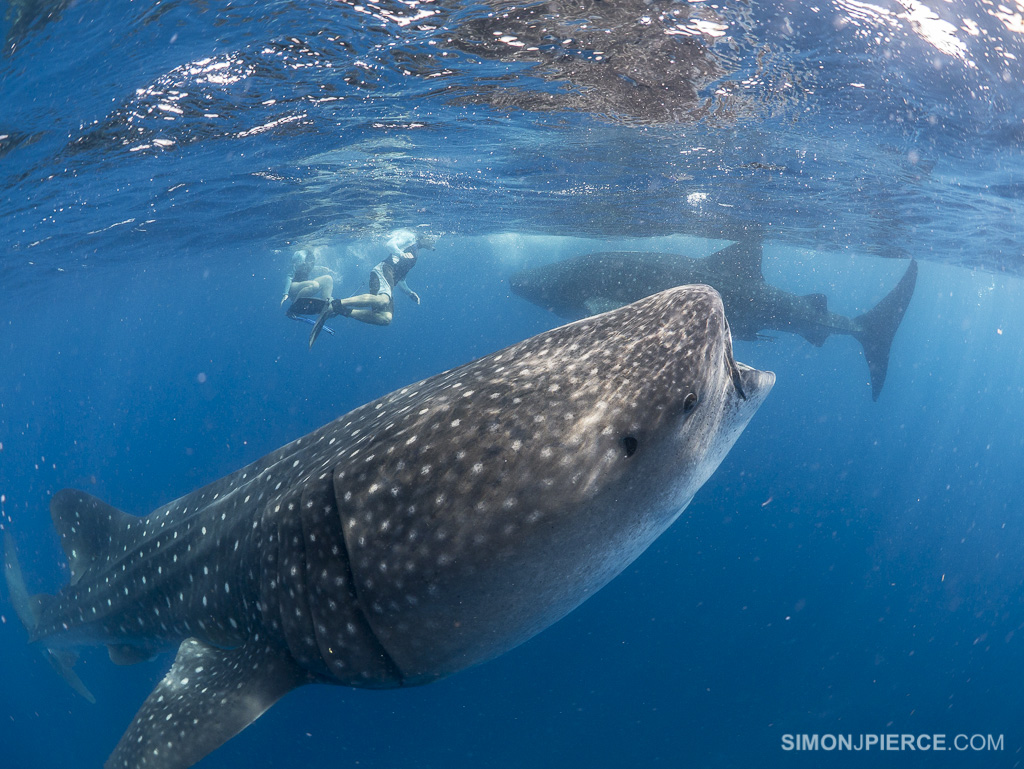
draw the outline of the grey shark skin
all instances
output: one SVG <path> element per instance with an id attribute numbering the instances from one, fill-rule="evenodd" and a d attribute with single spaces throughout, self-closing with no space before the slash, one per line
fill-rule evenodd
<path id="1" fill-rule="evenodd" d="M 513 292 L 565 319 L 576 319 L 629 303 L 673 286 L 700 282 L 715 287 L 722 296 L 734 339 L 756 340 L 762 330 L 793 332 L 820 347 L 831 334 L 853 335 L 861 344 L 869 367 L 873 400 L 877 400 L 884 384 L 892 341 L 911 299 L 916 284 L 917 264 L 913 260 L 898 285 L 873 309 L 853 319 L 829 311 L 825 294 L 795 295 L 766 283 L 761 270 L 762 252 L 759 241 L 739 242 L 700 260 L 675 254 L 647 252 L 607 252 L 593 253 L 517 273 L 510 280 Z"/>
<path id="2" fill-rule="evenodd" d="M 52 516 L 71 566 L 70 583 L 56 596 L 28 596 L 8 542 L 7 579 L 32 640 L 51 650 L 86 643 L 107 644 L 113 661 L 129 664 L 180 644 L 172 669 L 148 697 L 106 764 L 106 768 L 186 768 L 239 732 L 289 690 L 311 682 L 383 688 L 427 683 L 506 652 L 562 617 L 619 573 L 675 520 L 720 462 L 774 385 L 774 374 L 735 363 L 721 297 L 706 285 L 668 290 L 624 308 L 564 326 L 372 401 L 234 473 L 137 519 L 79 491 L 63 490 L 51 501 Z"/>

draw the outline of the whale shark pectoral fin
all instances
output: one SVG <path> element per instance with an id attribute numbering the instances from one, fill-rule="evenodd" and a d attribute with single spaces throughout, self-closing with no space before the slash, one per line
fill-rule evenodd
<path id="1" fill-rule="evenodd" d="M 191 637 L 182 643 L 170 670 L 145 701 L 104 766 L 108 769 L 186 769 L 244 729 L 286 693 L 313 680 L 284 652 L 256 638 L 233 650 L 218 649 Z"/>

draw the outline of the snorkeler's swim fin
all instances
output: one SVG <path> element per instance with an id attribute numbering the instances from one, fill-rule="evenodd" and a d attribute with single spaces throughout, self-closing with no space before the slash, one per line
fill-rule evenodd
<path id="1" fill-rule="evenodd" d="M 309 339 L 309 348 L 310 350 L 323 329 L 324 330 L 326 321 L 335 314 L 332 309 L 331 303 L 327 303 L 317 318 L 313 326 Z"/>
<path id="2" fill-rule="evenodd" d="M 311 349 L 322 330 L 326 330 L 330 333 L 335 333 L 324 325 L 328 318 L 338 315 L 345 317 L 352 315 L 352 309 L 342 304 L 340 300 L 334 299 L 326 304 L 317 319 L 311 332 L 309 340 L 309 348 Z"/>
<path id="3" fill-rule="evenodd" d="M 317 322 L 315 319 L 307 316 L 294 316 L 292 319 L 303 322 L 311 326 L 315 326 Z M 325 325 L 321 329 L 329 334 L 334 335 L 335 333 L 334 329 L 329 326 Z"/>

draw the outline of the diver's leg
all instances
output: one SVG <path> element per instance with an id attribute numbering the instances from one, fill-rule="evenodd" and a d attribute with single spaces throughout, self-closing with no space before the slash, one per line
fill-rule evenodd
<path id="1" fill-rule="evenodd" d="M 329 275 L 323 275 L 316 280 L 322 293 L 322 297 L 328 302 L 331 302 L 333 297 L 333 277 Z"/>
<path id="2" fill-rule="evenodd" d="M 351 317 L 362 322 L 374 325 L 385 326 L 391 323 L 393 315 L 392 297 L 385 293 L 376 294 L 364 294 L 357 298 L 362 300 L 357 307 L 350 308 Z"/>
<path id="3" fill-rule="evenodd" d="M 384 294 L 364 294 L 342 299 L 336 299 L 326 304 L 319 316 L 310 335 L 309 344 L 310 349 L 318 337 L 327 319 L 337 315 L 351 317 L 362 322 L 374 325 L 385 326 L 390 324 L 393 316 L 390 297 Z"/>
<path id="4" fill-rule="evenodd" d="M 350 317 L 356 320 L 373 325 L 385 326 L 391 323 L 393 315 L 390 310 L 362 309 L 356 309 L 351 311 Z"/>
<path id="5" fill-rule="evenodd" d="M 367 293 L 341 299 L 334 300 L 331 305 L 336 314 L 341 314 L 344 308 L 351 309 L 354 315 L 357 308 L 378 312 L 387 309 L 390 303 L 390 299 L 386 295 L 380 294 L 371 294 Z"/>

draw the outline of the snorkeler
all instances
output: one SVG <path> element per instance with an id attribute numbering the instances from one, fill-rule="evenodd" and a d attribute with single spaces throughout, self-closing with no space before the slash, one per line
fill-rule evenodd
<path id="1" fill-rule="evenodd" d="M 281 301 L 282 307 L 289 299 L 296 303 L 300 300 L 317 298 L 318 293 L 324 307 L 329 306 L 332 299 L 334 280 L 328 268 L 316 263 L 321 256 L 321 249 L 317 247 L 311 250 L 302 248 L 293 254 L 291 269 L 286 279 L 284 296 Z M 288 310 L 289 316 L 293 315 L 297 309 L 294 304 Z M 312 277 L 319 273 L 319 277 Z"/>
<path id="2" fill-rule="evenodd" d="M 390 324 L 393 318 L 393 288 L 397 287 L 409 296 L 416 304 L 420 303 L 420 296 L 407 285 L 406 276 L 416 263 L 420 249 L 434 250 L 435 239 L 426 233 L 418 233 L 412 229 L 404 228 L 393 232 L 386 244 L 390 255 L 374 267 L 369 278 L 369 292 L 343 299 L 335 299 L 326 304 L 311 332 L 309 343 L 310 349 L 316 340 L 326 320 L 337 315 L 348 317 L 370 324 L 384 326 Z"/>

